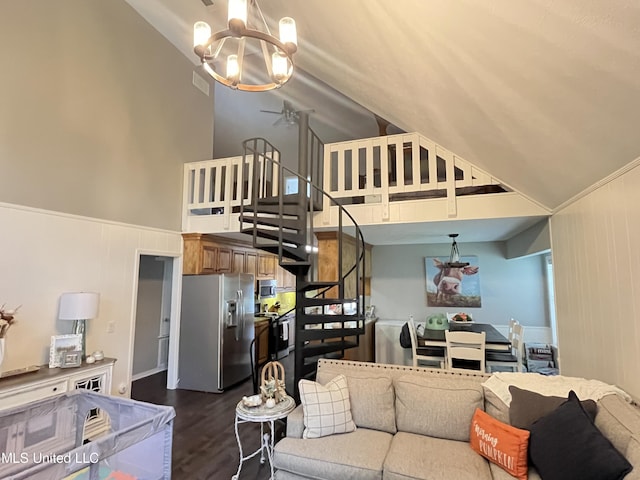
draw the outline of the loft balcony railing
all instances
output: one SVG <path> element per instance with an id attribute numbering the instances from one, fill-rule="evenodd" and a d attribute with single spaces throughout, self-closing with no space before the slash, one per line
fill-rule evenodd
<path id="1" fill-rule="evenodd" d="M 389 218 L 389 205 L 394 202 L 413 200 L 446 199 L 447 216 L 454 217 L 457 211 L 457 200 L 460 196 L 507 192 L 509 189 L 492 176 L 419 134 L 413 133 L 378 137 L 324 145 L 324 154 L 314 156 L 310 170 L 316 178 L 322 178 L 321 188 L 343 205 L 365 205 L 381 209 L 383 220 Z M 258 166 L 259 179 L 253 178 L 253 159 L 240 156 L 188 163 L 184 167 L 184 196 L 183 231 L 202 231 L 205 221 L 209 232 L 237 231 L 239 227 L 237 220 L 241 202 L 252 201 L 251 196 L 255 190 L 266 197 L 274 195 L 282 188 L 286 194 L 297 192 L 298 182 L 296 176 L 285 177 L 283 185 L 276 171 L 266 164 Z M 327 226 L 331 205 L 325 199 L 323 224 Z M 259 182 L 259 188 L 253 189 L 253 181 Z"/>

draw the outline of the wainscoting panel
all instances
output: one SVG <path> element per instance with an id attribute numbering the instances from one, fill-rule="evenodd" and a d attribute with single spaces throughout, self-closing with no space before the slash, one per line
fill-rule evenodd
<path id="1" fill-rule="evenodd" d="M 2 367 L 3 371 L 48 363 L 50 336 L 71 333 L 71 322 L 58 320 L 58 303 L 61 293 L 76 291 L 95 291 L 101 294 L 98 318 L 87 321 L 87 351 L 103 350 L 106 356 L 116 358 L 113 381 L 114 391 L 120 383 L 127 383 L 132 354 L 130 345 L 135 315 L 135 286 L 139 251 L 179 256 L 182 250 L 181 233 L 117 223 L 0 203 L 0 302 L 10 307 L 22 305 L 16 317 L 17 323 L 11 327 L 6 339 L 6 353 Z M 113 333 L 107 332 L 113 326 Z"/>
<path id="2" fill-rule="evenodd" d="M 636 367 L 640 362 L 640 167 L 636 167 L 611 179 L 578 200 L 554 214 L 551 220 L 552 251 L 555 279 L 559 350 L 562 374 L 594 378 L 620 386 L 636 398 L 640 398 L 640 379 Z"/>

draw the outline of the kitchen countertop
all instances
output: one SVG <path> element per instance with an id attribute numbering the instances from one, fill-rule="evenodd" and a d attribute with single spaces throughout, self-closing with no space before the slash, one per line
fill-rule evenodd
<path id="1" fill-rule="evenodd" d="M 255 322 L 266 321 L 270 320 L 271 318 L 275 318 L 279 316 L 279 314 L 277 313 L 260 313 L 258 314 L 254 314 L 254 320 Z"/>

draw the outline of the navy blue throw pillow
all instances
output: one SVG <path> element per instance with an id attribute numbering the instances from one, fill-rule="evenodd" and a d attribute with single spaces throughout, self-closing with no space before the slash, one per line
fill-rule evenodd
<path id="1" fill-rule="evenodd" d="M 627 460 L 596 427 L 583 408 L 575 392 L 570 391 L 568 400 L 547 415 L 539 419 L 530 426 L 529 458 L 543 480 L 619 480 L 634 468 Z"/>

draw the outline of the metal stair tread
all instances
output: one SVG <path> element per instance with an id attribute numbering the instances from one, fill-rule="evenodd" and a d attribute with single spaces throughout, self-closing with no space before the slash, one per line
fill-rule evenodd
<path id="1" fill-rule="evenodd" d="M 306 357 L 310 357 L 329 354 L 333 352 L 340 351 L 356 347 L 359 346 L 357 342 L 344 341 L 340 340 L 328 341 L 320 343 L 307 344 L 303 348 L 303 355 Z"/>
<path id="2" fill-rule="evenodd" d="M 296 193 L 292 194 L 283 194 L 282 196 L 283 200 L 283 204 L 290 205 L 299 205 L 299 195 Z M 260 197 L 257 201 L 258 205 L 279 205 L 279 196 L 271 196 L 269 197 Z M 305 203 L 308 203 L 305 198 Z"/>
<path id="3" fill-rule="evenodd" d="M 340 338 L 357 336 L 365 332 L 363 328 L 348 328 L 326 329 L 322 329 L 307 329 L 301 330 L 295 333 L 300 337 L 300 340 L 308 341 L 313 340 L 320 340 L 328 338 Z"/>
<path id="4" fill-rule="evenodd" d="M 240 222 L 252 224 L 256 223 L 257 224 L 276 227 L 280 227 L 291 230 L 299 231 L 306 230 L 306 225 L 297 218 L 284 218 L 279 216 L 267 217 L 251 212 L 253 215 L 244 215 L 238 219 Z"/>
<path id="5" fill-rule="evenodd" d="M 297 315 L 296 321 L 302 325 L 323 324 L 332 324 L 346 322 L 359 322 L 365 320 L 364 316 L 359 315 L 325 314 L 306 314 L 302 315 Z"/>
<path id="6" fill-rule="evenodd" d="M 254 207 L 253 205 L 243 205 L 243 213 L 248 212 L 256 214 L 273 214 L 278 215 L 281 213 L 290 217 L 297 218 L 299 215 L 299 206 L 296 204 L 283 204 L 282 212 L 280 212 L 280 205 L 278 204 L 273 205 L 271 204 L 261 205 L 259 204 Z"/>
<path id="7" fill-rule="evenodd" d="M 308 307 L 315 306 L 330 305 L 339 304 L 352 303 L 357 302 L 357 299 L 334 298 L 316 297 L 305 297 L 301 302 L 301 306 Z"/>
<path id="8" fill-rule="evenodd" d="M 337 281 L 321 281 L 319 282 L 302 282 L 299 286 L 299 290 L 307 292 L 308 291 L 318 290 L 336 286 L 337 286 L 341 283 Z"/>
<path id="9" fill-rule="evenodd" d="M 309 262 L 309 256 L 307 252 L 299 252 L 298 249 L 282 245 L 282 250 L 283 256 L 302 262 Z M 255 247 L 277 255 L 279 254 L 280 245 L 276 244 L 265 245 L 257 244 Z"/>
<path id="10" fill-rule="evenodd" d="M 252 235 L 255 229 L 257 237 L 272 240 L 280 241 L 280 230 L 272 230 L 260 228 L 252 229 L 243 229 L 240 233 L 248 234 Z M 299 245 L 297 246 L 303 245 L 306 239 L 306 234 L 289 232 L 282 230 L 282 241 L 288 243 Z"/>

